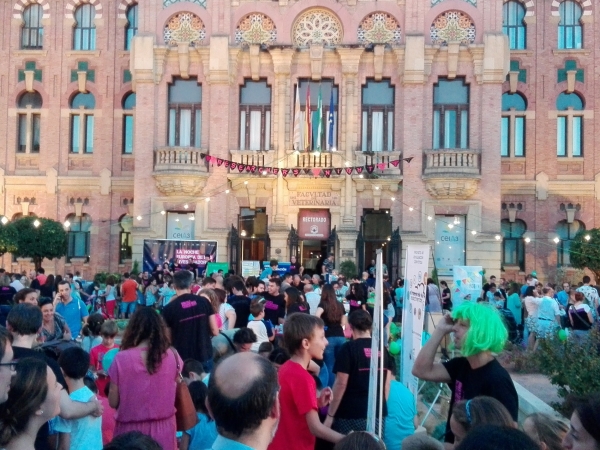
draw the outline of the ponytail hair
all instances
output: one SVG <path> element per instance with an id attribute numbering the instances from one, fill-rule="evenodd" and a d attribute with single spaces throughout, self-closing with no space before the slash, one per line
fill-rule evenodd
<path id="1" fill-rule="evenodd" d="M 47 375 L 48 367 L 44 361 L 32 357 L 19 360 L 16 366 L 16 374 L 13 378 L 7 401 L 0 406 L 0 446 L 4 447 L 13 439 L 25 430 L 30 420 L 39 409 L 45 400 L 48 392 Z"/>
<path id="2" fill-rule="evenodd" d="M 86 325 L 82 329 L 81 333 L 87 337 L 92 337 L 99 336 L 101 332 L 101 328 L 105 320 L 104 316 L 99 313 L 95 313 L 90 316 Z"/>

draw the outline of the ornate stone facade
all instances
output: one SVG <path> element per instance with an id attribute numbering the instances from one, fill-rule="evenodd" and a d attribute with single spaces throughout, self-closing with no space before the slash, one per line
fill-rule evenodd
<path id="1" fill-rule="evenodd" d="M 462 44 L 470 44 L 475 42 L 476 33 L 475 26 L 471 18 L 463 12 L 454 10 L 452 11 L 447 11 L 439 15 L 432 24 L 430 34 L 432 43 L 438 45 L 446 45 L 450 42 L 458 42 Z"/>
<path id="2" fill-rule="evenodd" d="M 362 44 L 382 44 L 399 45 L 401 41 L 401 29 L 399 24 L 393 16 L 384 12 L 375 12 L 366 17 L 361 23 L 358 29 L 358 41 Z"/>
<path id="3" fill-rule="evenodd" d="M 277 30 L 273 21 L 266 15 L 259 13 L 252 13 L 247 15 L 241 20 L 236 29 L 235 36 L 235 42 L 241 44 L 262 44 L 267 45 L 275 43 L 277 39 Z"/>
<path id="4" fill-rule="evenodd" d="M 175 46 L 179 43 L 186 43 L 195 46 L 201 45 L 206 36 L 205 27 L 201 19 L 192 13 L 186 12 L 179 13 L 171 17 L 165 26 L 163 36 L 165 44 L 171 46 Z"/>
<path id="5" fill-rule="evenodd" d="M 310 9 L 299 16 L 296 20 L 292 29 L 292 40 L 294 44 L 299 47 L 306 47 L 312 44 L 321 44 L 327 46 L 334 46 L 342 41 L 343 33 L 343 26 L 339 19 L 329 11 L 322 9 Z"/>

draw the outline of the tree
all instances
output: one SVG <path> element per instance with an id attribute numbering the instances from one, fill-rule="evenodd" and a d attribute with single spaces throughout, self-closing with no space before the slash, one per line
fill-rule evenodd
<path id="1" fill-rule="evenodd" d="M 583 230 L 578 233 L 571 242 L 569 251 L 571 266 L 578 269 L 587 269 L 595 274 L 596 283 L 600 283 L 600 229 L 595 228 L 590 230 Z"/>
<path id="2" fill-rule="evenodd" d="M 32 258 L 36 268 L 40 268 L 44 258 L 53 259 L 65 256 L 67 252 L 67 234 L 62 224 L 50 219 L 27 216 L 16 220 L 13 224 L 17 232 L 17 247 L 13 254 L 18 257 L 28 257 Z M 35 223 L 39 223 L 36 228 Z"/>
<path id="3" fill-rule="evenodd" d="M 17 239 L 18 235 L 13 223 L 9 222 L 5 224 L 0 224 L 0 257 L 7 253 L 13 253 L 17 248 Z"/>

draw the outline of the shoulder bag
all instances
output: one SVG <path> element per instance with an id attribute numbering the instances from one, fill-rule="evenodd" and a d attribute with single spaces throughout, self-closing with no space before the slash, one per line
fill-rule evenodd
<path id="1" fill-rule="evenodd" d="M 198 421 L 196 410 L 194 405 L 187 385 L 183 379 L 179 362 L 178 354 L 176 350 L 172 347 L 173 354 L 174 354 L 177 366 L 175 403 L 176 413 L 176 430 L 183 432 L 188 430 L 194 428 Z"/>

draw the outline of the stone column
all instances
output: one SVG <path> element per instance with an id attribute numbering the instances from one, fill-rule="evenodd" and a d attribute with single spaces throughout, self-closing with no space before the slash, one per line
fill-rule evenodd
<path id="1" fill-rule="evenodd" d="M 290 81 L 291 65 L 294 54 L 294 50 L 290 48 L 283 49 L 274 49 L 270 50 L 275 74 L 275 85 L 273 90 L 276 94 L 274 103 L 274 119 L 273 123 L 274 127 L 274 137 L 273 141 L 276 142 L 276 156 L 277 166 L 281 168 L 287 166 L 286 150 L 290 142 L 289 133 L 289 121 L 291 106 L 291 96 Z M 282 176 L 280 172 L 277 181 L 274 196 L 275 215 L 271 228 L 287 228 L 286 224 L 284 208 L 284 185 Z"/>
<path id="2" fill-rule="evenodd" d="M 337 48 L 336 50 L 340 57 L 342 70 L 342 87 L 341 92 L 345 94 L 343 99 L 338 99 L 338 120 L 342 117 L 341 139 L 340 140 L 341 144 L 339 150 L 345 152 L 345 160 L 354 163 L 354 153 L 358 143 L 358 133 L 357 104 L 359 92 L 358 70 L 361 56 L 363 52 L 363 48 Z M 349 175 L 345 175 L 344 197 L 343 214 L 341 228 L 356 228 L 355 216 L 352 212 L 353 208 L 352 185 L 352 180 Z M 343 106 L 343 115 L 341 106 Z"/>

